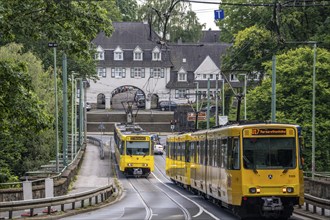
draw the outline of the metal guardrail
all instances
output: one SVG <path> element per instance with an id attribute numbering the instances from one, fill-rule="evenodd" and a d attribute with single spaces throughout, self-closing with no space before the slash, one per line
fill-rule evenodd
<path id="1" fill-rule="evenodd" d="M 330 180 L 330 172 L 315 172 L 314 175 L 315 178 L 320 179 L 326 180 Z M 312 177 L 312 172 L 308 171 L 304 171 L 304 177 L 308 177 L 308 178 Z"/>
<path id="2" fill-rule="evenodd" d="M 47 207 L 47 214 L 51 214 L 52 207 L 61 205 L 61 211 L 65 211 L 64 204 L 72 204 L 72 209 L 75 209 L 75 203 L 80 201 L 82 209 L 85 206 L 84 201 L 88 199 L 90 207 L 92 204 L 92 200 L 94 197 L 95 204 L 99 204 L 99 197 L 101 197 L 101 202 L 106 200 L 116 191 L 116 187 L 115 189 L 112 183 L 111 185 L 106 186 L 92 190 L 84 192 L 71 195 L 67 195 L 49 198 L 36 199 L 23 201 L 25 200 L 18 201 L 4 202 L 0 202 L 0 212 L 9 212 L 9 219 L 13 219 L 13 211 L 29 210 L 29 217 L 35 216 L 34 209 L 39 208 L 43 208 Z"/>
<path id="3" fill-rule="evenodd" d="M 317 212 L 317 208 L 321 208 L 321 215 L 324 216 L 325 214 L 325 210 L 328 209 L 329 211 L 330 207 L 330 200 L 319 198 L 305 193 L 304 195 L 305 199 L 305 203 L 306 211 L 309 211 L 309 206 L 312 205 L 313 209 L 312 213 L 316 213 Z"/>
<path id="4" fill-rule="evenodd" d="M 92 136 L 87 136 L 89 142 L 97 146 L 99 146 L 100 159 L 102 159 L 103 161 L 104 157 L 104 151 L 103 144 L 102 140 L 99 139 Z"/>

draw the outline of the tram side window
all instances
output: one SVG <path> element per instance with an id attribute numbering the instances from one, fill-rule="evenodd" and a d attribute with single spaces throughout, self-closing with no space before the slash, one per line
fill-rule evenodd
<path id="1" fill-rule="evenodd" d="M 168 147 L 165 148 L 166 156 L 166 157 L 170 158 L 170 156 L 169 153 L 170 155 L 169 151 L 170 153 L 169 149 L 169 147 L 170 149 L 169 144 L 170 143 L 166 142 L 166 146 L 168 146 Z"/>
<path id="2" fill-rule="evenodd" d="M 185 155 L 184 153 L 185 162 L 190 162 L 190 147 L 189 146 L 190 144 L 187 140 L 185 143 Z"/>
<path id="3" fill-rule="evenodd" d="M 177 158 L 177 144 L 175 141 L 173 144 L 173 160 L 176 160 Z"/>
<path id="4" fill-rule="evenodd" d="M 227 168 L 229 169 L 238 170 L 240 168 L 239 165 L 239 143 L 238 138 L 229 138 L 228 151 L 228 164 Z"/>
<path id="5" fill-rule="evenodd" d="M 226 138 L 222 138 L 221 141 L 221 166 L 222 168 L 226 168 L 227 166 L 227 155 L 228 143 L 228 139 Z"/>
<path id="6" fill-rule="evenodd" d="M 191 142 L 190 145 L 190 162 L 195 163 L 196 162 L 195 157 L 196 153 L 195 152 L 195 142 Z"/>
<path id="7" fill-rule="evenodd" d="M 179 143 L 178 148 L 178 158 L 176 158 L 180 161 L 182 161 L 182 146 L 183 148 L 182 143 Z"/>
<path id="8" fill-rule="evenodd" d="M 216 165 L 217 167 L 221 167 L 221 139 L 217 139 L 216 146 L 217 155 L 216 159 L 217 163 L 216 161 L 217 164 Z"/>
<path id="9" fill-rule="evenodd" d="M 217 142 L 219 141 L 215 140 L 213 142 L 213 155 L 212 153 L 213 157 L 213 166 L 217 167 L 218 166 L 217 163 L 218 152 L 217 151 Z"/>
<path id="10" fill-rule="evenodd" d="M 199 153 L 200 159 L 200 164 L 205 165 L 204 162 L 205 164 L 205 141 L 201 141 L 200 144 L 200 155 Z"/>
<path id="11" fill-rule="evenodd" d="M 198 140 L 197 145 L 196 154 L 197 152 L 196 160 L 198 164 L 201 164 L 201 144 Z"/>
<path id="12" fill-rule="evenodd" d="M 209 166 L 213 166 L 213 159 L 214 155 L 212 151 L 213 151 L 213 142 L 214 142 L 213 140 L 209 140 L 208 145 L 208 153 L 207 151 L 208 159 L 208 164 Z"/>
<path id="13" fill-rule="evenodd" d="M 123 155 L 125 143 L 126 142 L 122 141 L 120 142 L 119 143 L 119 151 L 121 155 Z"/>
<path id="14" fill-rule="evenodd" d="M 170 158 L 173 159 L 174 159 L 174 144 L 172 141 L 171 144 L 170 142 L 168 146 L 170 147 L 165 147 L 167 148 L 165 149 L 169 148 L 170 154 Z"/>

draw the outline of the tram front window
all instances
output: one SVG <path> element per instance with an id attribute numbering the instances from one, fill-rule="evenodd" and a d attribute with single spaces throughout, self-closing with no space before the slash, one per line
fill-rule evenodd
<path id="1" fill-rule="evenodd" d="M 149 152 L 150 145 L 149 147 L 149 142 L 127 142 L 126 145 L 126 154 L 129 155 L 147 155 L 151 154 Z"/>
<path id="2" fill-rule="evenodd" d="M 285 170 L 296 167 L 296 157 L 295 138 L 243 138 L 243 163 L 245 169 L 254 169 L 252 170 L 261 169 L 283 169 Z"/>

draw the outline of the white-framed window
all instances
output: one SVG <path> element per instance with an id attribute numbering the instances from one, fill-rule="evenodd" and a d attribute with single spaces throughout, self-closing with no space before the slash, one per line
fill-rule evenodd
<path id="1" fill-rule="evenodd" d="M 150 70 L 150 77 L 153 78 L 164 78 L 164 68 L 156 67 L 152 68 Z"/>
<path id="2" fill-rule="evenodd" d="M 230 74 L 230 81 L 239 81 L 236 75 L 237 74 Z"/>
<path id="3" fill-rule="evenodd" d="M 185 73 L 178 73 L 178 81 L 187 81 L 187 74 Z"/>
<path id="4" fill-rule="evenodd" d="M 104 60 L 104 51 L 102 47 L 100 46 L 99 45 L 96 49 L 95 58 L 95 60 Z"/>
<path id="5" fill-rule="evenodd" d="M 161 52 L 159 48 L 157 47 L 155 47 L 152 52 L 152 61 L 161 61 Z"/>
<path id="6" fill-rule="evenodd" d="M 131 78 L 145 78 L 145 69 L 140 67 L 133 67 L 135 68 L 131 68 Z"/>
<path id="7" fill-rule="evenodd" d="M 187 95 L 188 91 L 187 89 L 178 89 L 176 90 L 175 91 L 175 98 L 180 99 L 186 98 L 186 93 Z"/>
<path id="8" fill-rule="evenodd" d="M 106 68 L 102 67 L 98 67 L 97 69 L 98 77 L 101 77 L 106 78 Z"/>
<path id="9" fill-rule="evenodd" d="M 186 71 L 182 68 L 180 68 L 180 70 L 178 72 L 178 81 L 182 81 L 180 82 L 185 81 L 183 82 L 187 81 L 187 75 Z"/>
<path id="10" fill-rule="evenodd" d="M 114 50 L 114 60 L 124 60 L 123 51 L 119 46 Z"/>
<path id="11" fill-rule="evenodd" d="M 142 61 L 143 59 L 143 52 L 141 48 L 140 47 L 136 47 L 133 52 L 133 60 L 136 61 Z"/>
<path id="12" fill-rule="evenodd" d="M 114 67 L 116 68 L 112 68 L 111 71 L 111 77 L 114 78 L 125 78 L 126 76 L 126 69 L 121 67 Z"/>

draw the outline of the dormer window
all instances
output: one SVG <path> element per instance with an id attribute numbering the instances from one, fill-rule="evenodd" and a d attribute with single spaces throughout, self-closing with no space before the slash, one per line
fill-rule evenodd
<path id="1" fill-rule="evenodd" d="M 152 52 L 152 61 L 161 61 L 161 52 L 159 48 L 157 47 L 155 47 Z"/>
<path id="2" fill-rule="evenodd" d="M 133 52 L 133 60 L 136 61 L 142 61 L 143 59 L 143 52 L 141 48 L 140 47 L 136 47 Z"/>
<path id="3" fill-rule="evenodd" d="M 114 51 L 114 60 L 124 60 L 123 54 L 123 50 L 118 46 Z"/>
<path id="4" fill-rule="evenodd" d="M 238 81 L 238 79 L 236 75 L 234 74 L 230 74 L 230 81 Z"/>
<path id="5" fill-rule="evenodd" d="M 104 60 L 104 51 L 102 47 L 98 46 L 96 50 L 95 59 L 96 60 Z"/>
<path id="6" fill-rule="evenodd" d="M 180 68 L 180 70 L 178 72 L 178 81 L 181 82 L 186 82 L 187 80 L 187 75 L 186 71 L 182 68 Z"/>

